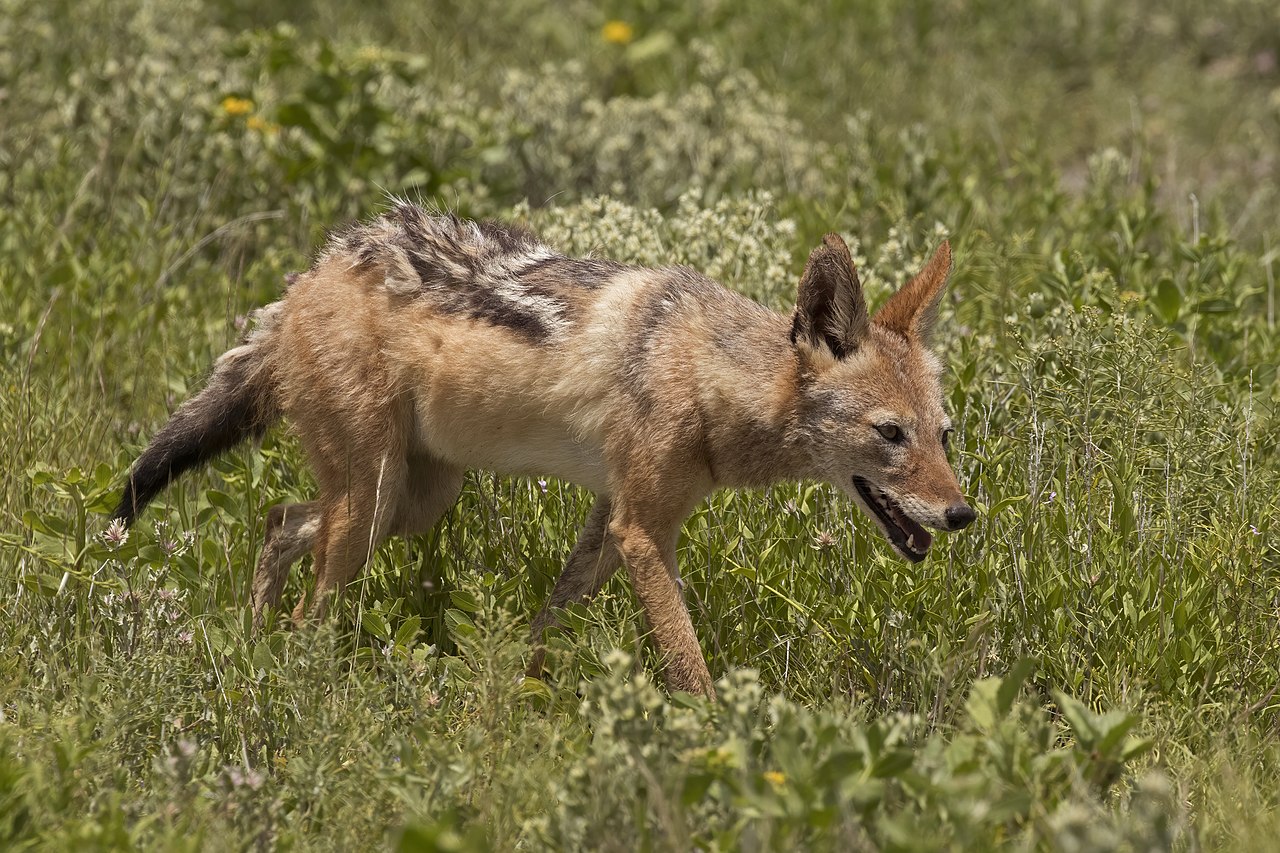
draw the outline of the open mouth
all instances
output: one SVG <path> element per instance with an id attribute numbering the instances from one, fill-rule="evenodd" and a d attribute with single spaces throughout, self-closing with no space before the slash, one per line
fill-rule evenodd
<path id="1" fill-rule="evenodd" d="M 914 562 L 920 562 L 925 558 L 932 541 L 931 534 L 909 517 L 897 503 L 886 493 L 860 477 L 854 476 L 853 483 L 859 494 L 881 523 L 890 541 L 901 554 Z"/>

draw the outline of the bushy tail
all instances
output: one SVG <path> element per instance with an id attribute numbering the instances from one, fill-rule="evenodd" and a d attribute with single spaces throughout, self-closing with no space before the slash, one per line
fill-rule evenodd
<path id="1" fill-rule="evenodd" d="M 274 326 L 280 302 L 259 311 L 255 329 L 243 343 L 220 357 L 205 388 L 181 406 L 154 438 L 130 470 L 122 498 L 112 517 L 131 525 L 147 504 L 171 482 L 186 471 L 204 464 L 251 437 L 259 437 L 280 417 L 271 362 Z"/>

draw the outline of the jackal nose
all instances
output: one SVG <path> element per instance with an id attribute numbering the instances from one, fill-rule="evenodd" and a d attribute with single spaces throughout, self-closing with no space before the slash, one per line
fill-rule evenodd
<path id="1" fill-rule="evenodd" d="M 972 523 L 976 517 L 976 512 L 971 507 L 963 503 L 948 507 L 944 514 L 950 530 L 954 531 L 963 529 Z"/>

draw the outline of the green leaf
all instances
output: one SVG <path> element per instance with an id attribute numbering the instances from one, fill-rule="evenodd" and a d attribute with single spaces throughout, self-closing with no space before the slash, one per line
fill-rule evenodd
<path id="1" fill-rule="evenodd" d="M 95 486 L 101 490 L 108 490 L 113 486 L 116 476 L 115 470 L 108 463 L 102 462 L 96 467 L 93 477 Z"/>
<path id="2" fill-rule="evenodd" d="M 997 677 L 989 677 L 976 681 L 971 687 L 969 697 L 967 701 L 966 708 L 971 720 L 980 730 L 987 731 L 993 729 L 1000 716 L 997 712 L 998 702 L 997 698 L 1001 687 L 1001 680 Z"/>
<path id="3" fill-rule="evenodd" d="M 1114 525 L 1125 538 L 1134 533 L 1137 526 L 1132 507 L 1133 497 L 1133 482 L 1127 470 L 1121 470 L 1116 467 L 1107 467 L 1106 474 L 1112 485 L 1114 516 Z"/>
<path id="4" fill-rule="evenodd" d="M 1053 695 L 1055 700 L 1076 737 L 1079 746 L 1087 750 L 1091 750 L 1101 737 L 1096 724 L 1096 716 L 1084 704 L 1060 691 L 1054 690 Z"/>
<path id="5" fill-rule="evenodd" d="M 271 649 L 266 642 L 259 641 L 254 646 L 251 658 L 252 665 L 255 669 L 265 671 L 272 669 L 274 664 L 274 657 Z"/>
<path id="6" fill-rule="evenodd" d="M 206 492 L 206 498 L 210 504 L 230 515 L 235 516 L 239 513 L 240 507 L 236 500 L 229 495 L 216 489 L 208 489 Z"/>
<path id="7" fill-rule="evenodd" d="M 455 638 L 468 638 L 476 634 L 476 630 L 468 615 L 461 610 L 450 608 L 445 611 L 444 617 L 451 634 Z"/>
<path id="8" fill-rule="evenodd" d="M 988 811 L 984 819 L 991 824 L 1000 824 L 1029 814 L 1033 806 L 1033 799 L 1030 791 L 1024 790 L 1014 790 L 988 803 Z"/>
<path id="9" fill-rule="evenodd" d="M 706 706 L 706 701 L 703 697 L 683 691 L 675 691 L 670 695 L 669 700 L 672 706 L 687 709 L 696 709 Z"/>
<path id="10" fill-rule="evenodd" d="M 988 513 L 988 516 L 993 518 L 1006 509 L 1026 500 L 1029 495 L 1023 494 L 1005 498 L 1001 500 L 992 507 Z"/>
<path id="11" fill-rule="evenodd" d="M 522 697 L 542 699 L 548 701 L 552 699 L 553 695 L 551 690 L 545 682 L 538 678 L 525 677 L 521 683 L 518 692 Z"/>
<path id="12" fill-rule="evenodd" d="M 868 809 L 878 804 L 884 797 L 886 786 L 883 781 L 875 779 L 852 779 L 841 786 L 841 793 L 848 800 L 863 809 Z"/>
<path id="13" fill-rule="evenodd" d="M 30 530 L 50 536 L 64 536 L 68 534 L 70 521 L 52 516 L 47 519 L 41 516 L 32 510 L 26 510 L 23 514 L 23 524 Z"/>
<path id="14" fill-rule="evenodd" d="M 898 775 L 903 771 L 912 766 L 914 759 L 914 753 L 908 749 L 896 748 L 890 750 L 883 754 L 871 769 L 871 775 L 876 778 L 890 778 Z"/>
<path id="15" fill-rule="evenodd" d="M 480 613 L 483 608 L 481 603 L 477 597 L 468 591 L 462 590 L 451 590 L 449 595 L 454 606 L 462 611 L 473 614 Z"/>
<path id="16" fill-rule="evenodd" d="M 1037 665 L 1035 660 L 1031 658 L 1022 658 L 1015 663 L 1008 673 L 1001 681 L 997 696 L 996 708 L 1001 717 L 1007 716 L 1012 708 L 1024 682 L 1035 672 Z"/>
<path id="17" fill-rule="evenodd" d="M 395 643 L 398 647 L 402 647 L 408 650 L 415 643 L 421 627 L 421 617 L 417 615 L 412 615 L 404 619 L 396 633 L 395 638 Z"/>
<path id="18" fill-rule="evenodd" d="M 20 581 L 26 589 L 46 597 L 52 597 L 56 595 L 61 584 L 61 577 L 50 574 L 28 572 L 21 576 Z"/>
<path id="19" fill-rule="evenodd" d="M 391 631 L 385 619 L 380 613 L 370 610 L 365 610 L 361 619 L 361 626 L 363 630 L 380 640 L 385 642 L 391 638 Z"/>
<path id="20" fill-rule="evenodd" d="M 859 775 L 865 767 L 865 759 L 862 753 L 850 748 L 837 748 L 819 767 L 816 778 L 828 786 L 840 780 L 850 777 Z"/>
<path id="21" fill-rule="evenodd" d="M 972 685 L 966 708 L 971 720 L 980 730 L 989 731 L 1008 715 L 1024 682 L 1035 671 L 1036 665 L 1034 659 L 1024 658 L 1016 662 L 1004 678 L 992 677 L 979 680 Z"/>
<path id="22" fill-rule="evenodd" d="M 1121 759 L 1127 762 L 1140 756 L 1151 750 L 1155 744 L 1155 740 L 1148 738 L 1127 738 L 1121 752 Z"/>
<path id="23" fill-rule="evenodd" d="M 1171 325 L 1176 322 L 1180 314 L 1183 302 L 1182 294 L 1175 282 L 1169 278 L 1162 278 L 1158 284 L 1155 293 L 1152 298 L 1152 304 L 1161 319 L 1166 323 Z"/>
<path id="24" fill-rule="evenodd" d="M 1097 725 L 1102 735 L 1095 747 L 1097 751 L 1106 756 L 1121 752 L 1119 748 L 1126 735 L 1139 721 L 1138 716 L 1122 711 L 1111 711 L 1097 719 Z"/>
<path id="25" fill-rule="evenodd" d="M 685 806 L 692 806 L 702 801 L 710 786 L 716 778 L 714 774 L 703 772 L 693 772 L 686 776 L 683 785 L 681 796 L 682 801 Z"/>

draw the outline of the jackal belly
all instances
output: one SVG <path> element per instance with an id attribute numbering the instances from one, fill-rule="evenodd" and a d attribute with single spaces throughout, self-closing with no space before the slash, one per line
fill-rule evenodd
<path id="1" fill-rule="evenodd" d="M 456 465 L 513 475 L 545 475 L 565 479 L 600 493 L 607 488 L 607 473 L 604 458 L 604 426 L 612 393 L 600 373 L 573 356 L 573 346 L 532 346 L 519 338 L 466 321 L 436 321 L 432 325 L 434 339 L 418 346 L 413 362 L 413 433 L 418 447 Z"/>
<path id="2" fill-rule="evenodd" d="M 572 482 L 598 493 L 607 492 L 607 474 L 601 443 L 593 438 L 577 439 L 561 424 L 551 419 L 532 417 L 525 413 L 513 416 L 505 411 L 482 410 L 474 408 L 462 412 L 450 406 L 419 411 L 423 447 L 429 452 L 456 465 L 507 475 L 536 475 L 551 476 Z"/>

